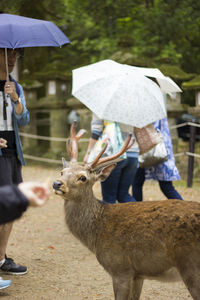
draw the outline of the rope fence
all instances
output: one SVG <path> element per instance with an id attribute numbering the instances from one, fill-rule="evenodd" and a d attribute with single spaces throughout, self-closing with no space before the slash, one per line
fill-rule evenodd
<path id="1" fill-rule="evenodd" d="M 195 147 L 196 135 L 196 128 L 200 128 L 200 124 L 195 123 L 191 122 L 183 122 L 185 123 L 178 124 L 170 127 L 171 130 L 177 129 L 186 126 L 190 126 L 189 137 L 189 151 L 182 152 L 178 153 L 174 153 L 175 158 L 176 157 L 187 156 L 188 158 L 187 180 L 187 185 L 188 187 L 192 187 L 193 180 L 194 166 L 194 158 L 200 159 L 200 154 L 195 153 L 194 151 Z M 59 142 L 65 142 L 66 144 L 67 138 L 53 137 L 42 136 L 36 135 L 20 132 L 20 136 L 34 139 Z M 31 160 L 48 163 L 55 164 L 61 164 L 61 160 L 52 159 L 48 158 L 34 156 L 26 154 L 24 154 L 24 157 Z M 83 138 L 78 141 L 83 142 L 87 142 L 90 140 L 87 138 Z"/>
<path id="2" fill-rule="evenodd" d="M 62 160 L 57 160 L 45 158 L 38 157 L 26 154 L 22 155 L 24 156 L 24 158 L 37 161 L 45 162 L 49 163 L 62 164 L 61 161 Z"/>
<path id="3" fill-rule="evenodd" d="M 34 139 L 50 141 L 65 142 L 65 143 L 67 142 L 67 138 L 51 137 L 35 135 L 21 132 L 18 134 L 23 137 L 26 137 Z M 43 158 L 31 155 L 25 154 L 23 154 L 24 158 L 26 159 L 43 162 L 57 164 L 62 164 L 61 160 L 50 159 L 48 158 Z M 80 142 L 87 142 L 90 140 L 87 138 L 83 138 L 78 141 Z"/>
<path id="4" fill-rule="evenodd" d="M 51 141 L 64 142 L 66 143 L 67 139 L 68 138 L 52 137 L 51 137 L 36 135 L 20 132 L 20 136 L 26 137 L 34 139 Z M 26 154 L 24 154 L 24 157 L 28 159 L 37 161 L 60 164 L 60 161 L 58 160 L 51 159 L 38 157 Z M 180 124 L 171 126 L 170 129 L 175 129 L 189 125 L 189 126 L 200 127 L 200 124 L 189 122 L 185 122 Z M 175 153 L 174 155 L 175 157 L 184 156 L 191 156 L 196 158 L 200 158 L 200 155 L 198 154 L 186 151 L 187 152 Z M 89 142 L 89 139 L 87 138 L 83 138 L 79 140 L 80 144 L 82 142 Z"/>
<path id="5" fill-rule="evenodd" d="M 67 138 L 65 138 L 51 137 L 43 136 L 35 135 L 21 132 L 20 131 L 19 135 L 24 137 L 28 137 L 33 139 L 46 140 L 51 141 L 66 142 L 67 140 Z M 90 140 L 86 138 L 83 138 L 78 141 L 80 142 L 87 142 Z"/>

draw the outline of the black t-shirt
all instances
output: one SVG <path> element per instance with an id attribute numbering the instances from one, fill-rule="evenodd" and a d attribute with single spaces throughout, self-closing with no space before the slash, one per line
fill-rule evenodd
<path id="1" fill-rule="evenodd" d="M 4 86 L 6 81 L 4 80 L 0 80 L 0 91 L 4 91 Z"/>
<path id="2" fill-rule="evenodd" d="M 17 154 L 16 153 L 16 148 L 15 135 L 14 131 L 0 131 L 0 138 L 7 140 L 7 148 L 1 148 L 3 156 L 8 156 Z M 4 92 L 4 86 L 6 81 L 4 80 L 0 80 L 0 91 L 3 92 Z M 4 117 L 2 116 L 0 116 L 0 117 Z"/>

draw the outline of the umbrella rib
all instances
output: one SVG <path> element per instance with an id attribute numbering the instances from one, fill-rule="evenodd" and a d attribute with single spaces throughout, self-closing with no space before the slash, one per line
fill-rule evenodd
<path id="1" fill-rule="evenodd" d="M 59 42 L 59 38 L 57 34 L 56 35 L 56 31 L 52 32 L 48 30 L 47 23 L 48 21 L 45 22 L 45 27 L 46 27 L 48 31 L 54 39 L 54 40 L 59 47 L 63 46 L 61 45 L 63 44 Z M 54 27 L 54 24 L 52 23 L 51 24 L 53 25 L 50 25 Z"/>

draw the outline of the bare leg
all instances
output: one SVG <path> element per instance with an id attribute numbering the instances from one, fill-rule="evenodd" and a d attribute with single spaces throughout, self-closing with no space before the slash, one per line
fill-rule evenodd
<path id="1" fill-rule="evenodd" d="M 8 223 L 4 225 L 1 225 L 0 228 L 0 260 L 3 260 L 5 258 L 6 250 L 8 242 L 9 237 L 12 229 L 13 223 Z"/>

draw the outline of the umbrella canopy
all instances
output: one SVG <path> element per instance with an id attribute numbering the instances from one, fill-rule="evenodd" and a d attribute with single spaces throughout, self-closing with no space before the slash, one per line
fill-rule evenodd
<path id="1" fill-rule="evenodd" d="M 155 68 L 147 68 L 131 66 L 129 67 L 132 68 L 137 71 L 146 76 L 149 77 L 155 78 L 160 86 L 161 90 L 165 93 L 171 93 L 178 92 L 182 92 L 182 91 L 178 85 L 169 77 L 165 76 L 164 75 L 159 69 Z"/>
<path id="2" fill-rule="evenodd" d="M 36 19 L 19 16 L 10 14 L 0 14 L 0 48 L 12 48 L 12 49 L 28 47 L 47 46 L 62 46 L 62 45 L 70 42 L 66 35 L 53 23 L 49 21 L 47 21 Z"/>
<path id="3" fill-rule="evenodd" d="M 164 118 L 166 115 L 163 96 L 161 91 L 157 84 L 135 70 L 131 69 L 130 66 L 123 65 L 110 60 L 103 60 L 103 61 L 73 70 L 73 81 L 72 94 L 84 104 L 101 119 L 109 120 L 123 123 L 141 128 L 157 120 Z"/>

